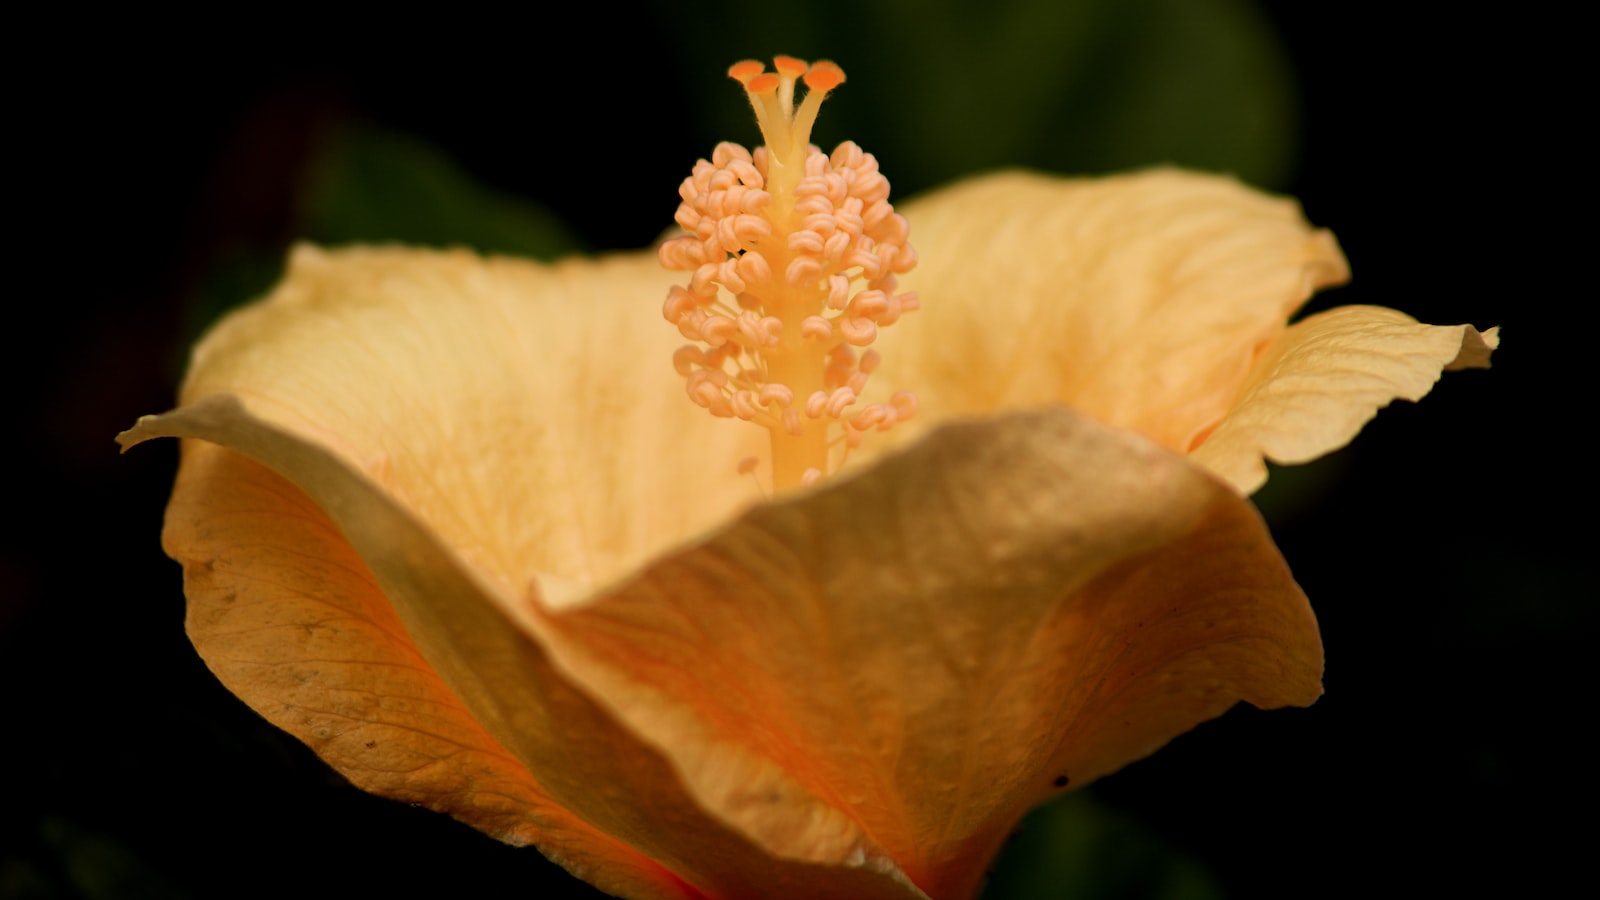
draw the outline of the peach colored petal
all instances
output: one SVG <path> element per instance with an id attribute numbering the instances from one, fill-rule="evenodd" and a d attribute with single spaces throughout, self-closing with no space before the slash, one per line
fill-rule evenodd
<path id="1" fill-rule="evenodd" d="M 1081 784 L 1142 755 L 1242 698 L 1266 707 L 1315 699 L 1321 656 L 1311 613 L 1249 504 L 1166 452 L 1059 408 L 948 429 L 861 475 L 750 513 L 721 532 L 590 601 L 556 611 L 494 595 L 410 514 L 334 455 L 258 420 L 222 395 L 140 423 L 129 441 L 160 435 L 203 437 L 272 464 L 327 511 L 350 548 L 281 479 L 244 494 L 261 469 L 200 444 L 186 452 L 184 488 L 174 502 L 169 546 L 192 573 L 225 573 L 226 590 L 192 591 L 196 623 L 244 602 L 270 619 L 261 643 L 242 654 L 244 669 L 285 666 L 286 677 L 240 678 L 231 687 L 345 766 L 355 748 L 338 725 L 383 711 L 360 738 L 394 724 L 436 739 L 408 749 L 430 781 L 399 788 L 477 823 L 496 805 L 474 793 L 447 806 L 432 786 L 474 777 L 455 768 L 477 756 L 436 748 L 442 717 L 419 716 L 418 684 L 444 683 L 440 709 L 463 708 L 481 725 L 480 756 L 504 747 L 531 775 L 501 777 L 529 797 L 536 791 L 713 895 L 916 896 L 897 874 L 902 868 L 933 896 L 969 896 L 1001 840 L 1025 810 L 1056 791 L 1058 774 Z M 562 847 L 558 862 L 595 847 L 566 834 L 544 838 L 553 814 L 520 835 Z M 417 651 L 373 607 L 372 580 L 382 587 Z M 222 637 L 195 636 L 207 657 L 240 653 Z M 365 706 L 340 696 L 352 671 Z M 292 645 L 302 632 L 323 641 L 314 654 Z M 394 788 L 356 768 L 351 776 L 380 791 Z M 633 863 L 619 878 L 647 878 L 649 866 Z M 309 524 L 321 550 L 292 535 Z M 351 548 L 371 569 L 370 579 L 353 569 Z"/>
<path id="2" fill-rule="evenodd" d="M 1305 462 L 1343 447 L 1385 406 L 1396 398 L 1416 401 L 1428 392 L 1446 369 L 1488 368 L 1490 352 L 1498 345 L 1498 328 L 1481 333 L 1470 326 L 1428 326 L 1392 309 L 1354 305 L 1333 309 L 1295 324 L 1263 354 L 1240 389 L 1237 401 L 1219 427 L 1193 452 L 1193 458 L 1249 494 L 1266 480 L 1265 458 L 1284 465 Z"/>
<path id="3" fill-rule="evenodd" d="M 534 579 L 552 592 L 574 592 L 615 577 L 682 538 L 723 520 L 760 495 L 750 480 L 733 477 L 739 459 L 764 451 L 765 437 L 755 428 L 713 419 L 687 401 L 670 359 L 683 340 L 658 312 L 672 278 L 648 252 L 548 265 L 453 252 L 360 247 L 333 252 L 302 246 L 294 251 L 284 280 L 266 299 L 226 318 L 198 344 L 179 400 L 186 404 L 215 393 L 237 393 L 257 415 L 328 447 L 381 484 L 502 589 L 518 594 Z"/>
<path id="4" fill-rule="evenodd" d="M 203 656 L 237 693 L 274 722 L 300 736 L 333 765 L 370 790 L 439 808 L 508 840 L 536 843 L 579 876 L 630 898 L 755 896 L 922 897 L 891 861 L 861 849 L 844 859 L 776 859 L 704 812 L 686 795 L 670 762 L 618 725 L 610 711 L 554 670 L 545 651 L 507 616 L 514 599 L 498 593 L 415 516 L 340 456 L 255 416 L 231 395 L 212 395 L 161 417 L 146 417 L 122 439 L 128 445 L 159 436 L 198 438 L 218 446 L 187 441 L 179 489 L 170 508 L 166 545 L 185 564 L 192 633 Z"/>
<path id="5" fill-rule="evenodd" d="M 938 430 L 861 473 L 734 517 L 754 497 L 736 462 L 761 450 L 758 430 L 711 419 L 687 401 L 668 361 L 680 338 L 637 299 L 662 297 L 669 277 L 643 256 L 548 266 L 408 250 L 297 251 L 287 282 L 265 302 L 228 319 L 199 346 L 179 412 L 143 421 L 129 437 L 200 437 L 267 465 L 286 482 L 231 454 L 190 444 L 167 540 L 190 574 L 193 623 L 258 610 L 241 647 L 227 627 L 195 626 L 196 644 L 221 675 L 238 656 L 237 692 L 376 790 L 424 800 L 502 836 L 537 843 L 580 874 L 620 859 L 615 889 L 629 896 L 921 896 L 968 896 L 1014 821 L 1066 776 L 1077 786 L 1144 754 L 1241 698 L 1263 706 L 1310 702 L 1319 693 L 1320 647 L 1310 612 L 1248 502 L 1171 452 L 1058 407 Z M 1067 349 L 1088 349 L 1079 326 L 1107 339 L 1151 331 L 1158 351 L 1182 334 L 1250 360 L 1272 328 L 1254 322 L 1343 265 L 1329 239 L 1308 231 L 1290 206 L 1212 179 L 1158 172 L 1108 192 L 1078 182 L 1050 186 L 1091 231 L 1122 229 L 1135 251 L 1104 247 L 1067 268 L 1093 273 L 1084 290 L 1122 278 L 1165 284 L 1196 303 L 1174 309 L 1137 284 L 1095 314 L 1021 311 L 1069 305 L 1026 273 L 1023 254 L 991 298 L 953 269 L 947 312 L 905 356 L 942 405 L 930 418 L 992 414 L 1003 405 L 1110 403 L 1162 372 L 1156 387 L 1176 391 L 1112 424 L 1201 419 L 1236 366 L 1225 361 L 1186 384 L 1149 349 L 1094 353 L 1100 372 L 1074 382 L 1069 360 L 1005 356 L 1052 326 Z M 1023 233 L 1057 234 L 1065 225 L 1030 202 L 1032 182 L 1010 175 L 973 193 L 1020 204 Z M 417 779 L 341 737 L 347 719 L 392 742 Z M 988 399 L 950 367 L 962 357 L 1001 367 Z M 1051 376 L 1085 393 L 1039 399 L 1026 383 Z M 987 266 L 1023 250 L 1021 234 L 993 236 Z M 1251 316 L 1214 310 L 1236 275 Z M 1184 450 L 1201 425 L 1155 436 Z M 1184 240 L 1140 242 L 1141 229 L 1160 226 Z M 325 643 L 311 659 L 294 643 L 302 632 Z M 1249 288 L 1251 267 L 1282 291 Z M 940 282 L 926 282 L 923 314 L 935 306 Z M 367 705 L 307 684 L 365 693 Z M 443 749 L 459 725 L 466 750 Z M 351 621 L 326 628 L 330 608 Z"/>
<path id="6" fill-rule="evenodd" d="M 444 812 L 510 844 L 537 844 L 546 855 L 605 891 L 636 898 L 689 898 L 702 896 L 658 864 L 555 805 L 526 768 L 482 726 L 421 655 L 368 568 L 322 510 L 294 485 L 257 463 L 210 443 L 191 441 L 184 446 L 184 461 L 168 512 L 164 541 L 167 553 L 184 564 L 189 636 L 220 681 L 273 723 L 292 733 L 363 790 Z"/>
<path id="7" fill-rule="evenodd" d="M 1346 280 L 1349 270 L 1331 234 L 1308 227 L 1295 201 L 1261 194 L 1225 177 L 1159 170 L 1101 179 L 1065 179 L 1015 171 L 971 179 L 904 205 L 921 262 L 902 282 L 921 296 L 921 310 L 885 332 L 879 342 L 884 362 L 872 381 L 883 390 L 905 387 L 919 393 L 921 428 L 948 417 L 984 415 L 1009 408 L 1065 403 L 1107 424 L 1136 430 L 1181 453 L 1222 419 L 1260 348 L 1282 332 L 1290 314 L 1317 289 Z"/>
<path id="8" fill-rule="evenodd" d="M 1263 707 L 1311 703 L 1320 693 L 1321 649 L 1313 616 L 1250 503 L 1183 460 L 1141 438 L 1056 407 L 939 429 L 905 452 L 817 491 L 750 511 L 733 525 L 577 607 L 535 612 L 528 625 L 549 646 L 555 663 L 672 762 L 697 802 L 779 856 L 835 856 L 855 842 L 879 847 L 933 897 L 970 897 L 999 844 L 1026 810 L 1059 792 L 1058 777 L 1078 786 L 1153 751 L 1171 738 L 1243 699 Z"/>

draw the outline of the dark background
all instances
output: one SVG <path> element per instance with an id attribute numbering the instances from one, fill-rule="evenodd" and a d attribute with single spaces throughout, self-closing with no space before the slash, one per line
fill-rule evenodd
<path id="1" fill-rule="evenodd" d="M 5 452 L 20 512 L 0 553 L 0 679 L 5 695 L 0 806 L 0 897 L 204 897 L 432 890 L 463 896 L 581 889 L 531 851 L 510 850 L 442 817 L 358 793 L 219 687 L 183 637 L 180 573 L 157 546 L 176 445 L 156 443 L 119 458 L 110 439 L 138 416 L 171 406 L 187 347 L 215 313 L 267 284 L 288 240 L 411 239 L 523 252 L 643 247 L 670 224 L 677 182 L 719 140 L 754 141 L 742 96 L 721 74 L 733 59 L 783 52 L 837 58 L 851 78 L 824 110 L 818 141 L 854 139 L 878 155 L 899 197 L 1002 163 L 1092 174 L 1165 161 L 1227 171 L 1302 199 L 1309 218 L 1340 236 L 1356 281 L 1312 304 L 1387 304 L 1430 322 L 1506 327 L 1494 371 L 1450 374 L 1423 403 L 1387 409 L 1348 451 L 1275 481 L 1259 499 L 1325 630 L 1327 696 L 1307 711 L 1235 711 L 1030 821 L 995 883 L 994 896 L 1329 897 L 1457 891 L 1540 896 L 1574 872 L 1593 838 L 1557 821 L 1564 811 L 1586 812 L 1585 742 L 1597 585 L 1590 557 L 1593 468 L 1573 426 L 1593 405 L 1575 313 L 1595 295 L 1582 283 L 1593 183 L 1567 123 L 1589 117 L 1561 23 L 1524 6 L 1496 19 L 1393 13 L 1386 4 L 1133 1 L 939 8 L 889 2 L 851 12 L 819 5 L 692 20 L 672 8 L 576 10 L 582 26 L 561 31 L 494 20 L 340 25 L 264 10 L 228 27 L 129 19 L 39 29 L 51 66 L 14 77 L 14 229 L 7 382 L 12 404 Z"/>

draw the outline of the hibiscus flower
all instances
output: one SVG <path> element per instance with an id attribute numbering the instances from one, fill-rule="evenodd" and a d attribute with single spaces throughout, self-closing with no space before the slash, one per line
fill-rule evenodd
<path id="1" fill-rule="evenodd" d="M 726 241 L 680 213 L 694 236 L 659 255 L 697 278 L 661 269 L 656 251 L 546 264 L 404 248 L 296 249 L 283 282 L 266 298 L 225 318 L 197 345 L 176 411 L 143 419 L 120 439 L 185 438 L 163 544 L 184 567 L 189 632 L 203 658 L 231 690 L 366 790 L 443 811 L 508 843 L 529 844 L 601 889 L 626 897 L 971 897 L 1002 841 L 1027 809 L 1143 756 L 1242 699 L 1264 708 L 1310 704 L 1320 693 L 1321 647 L 1312 613 L 1246 495 L 1266 478 L 1265 460 L 1298 463 L 1338 448 L 1392 398 L 1419 399 L 1447 367 L 1486 366 L 1495 332 L 1421 325 L 1389 309 L 1349 307 L 1285 324 L 1312 292 L 1347 277 L 1335 240 L 1305 224 L 1296 206 L 1217 177 L 1166 170 L 1084 181 L 1013 172 L 966 181 L 894 211 L 879 208 L 864 156 L 851 146 L 816 164 L 850 167 L 862 184 L 827 197 L 844 246 L 791 238 L 779 169 L 807 159 L 808 116 L 843 73 L 785 58 L 774 75 L 736 66 L 768 133 L 765 155 L 722 149 L 706 165 L 770 197 L 732 201 Z M 819 291 L 814 319 L 736 298 L 773 232 L 818 268 L 779 266 L 788 285 Z M 809 327 L 815 391 L 781 382 L 776 336 Z M 786 463 L 780 440 L 810 442 Z M 652 313 L 664 296 L 674 329 Z"/>

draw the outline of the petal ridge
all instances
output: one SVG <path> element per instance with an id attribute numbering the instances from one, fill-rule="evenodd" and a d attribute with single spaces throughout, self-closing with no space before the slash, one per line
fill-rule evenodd
<path id="1" fill-rule="evenodd" d="M 854 824 L 932 896 L 965 896 L 975 887 L 990 856 L 1025 810 L 1054 794 L 1058 766 L 1081 785 L 1150 751 L 1242 698 L 1262 706 L 1311 703 L 1320 693 L 1321 651 L 1314 618 L 1251 505 L 1198 468 L 1130 432 L 1107 428 L 1062 407 L 1005 414 L 987 422 L 949 422 L 912 447 L 806 494 L 752 509 L 727 527 L 671 554 L 583 606 L 537 613 L 554 661 L 674 763 L 700 804 L 781 856 L 842 845 Z"/>
<path id="2" fill-rule="evenodd" d="M 146 416 L 118 439 L 127 447 L 153 437 L 184 437 L 227 447 L 226 458 L 250 457 L 280 472 L 279 489 L 299 490 L 315 500 L 372 571 L 420 654 L 484 729 L 531 773 L 558 813 L 563 811 L 642 860 L 634 871 L 576 858 L 562 845 L 550 857 L 591 882 L 631 897 L 787 896 L 813 889 L 838 897 L 926 898 L 888 858 L 860 856 L 811 861 L 772 858 L 707 815 L 686 797 L 670 764 L 615 721 L 602 700 L 587 695 L 551 669 L 537 639 L 520 629 L 506 607 L 515 601 L 500 595 L 413 516 L 334 452 L 254 416 L 236 397 L 218 393 L 162 416 Z M 246 688 L 238 693 L 260 711 L 274 708 L 272 698 Z M 217 459 L 216 447 L 188 440 L 190 459 Z M 520 840 L 544 844 L 551 841 L 523 830 Z M 301 737 L 306 735 L 280 715 L 274 721 Z M 190 603 L 230 602 L 196 593 Z M 344 760 L 336 754 L 323 757 L 337 766 Z M 307 742 L 320 751 L 318 733 Z M 481 818 L 458 816 L 481 827 Z"/>

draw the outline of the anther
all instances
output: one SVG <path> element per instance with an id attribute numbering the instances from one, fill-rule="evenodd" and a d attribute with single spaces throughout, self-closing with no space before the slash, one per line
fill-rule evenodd
<path id="1" fill-rule="evenodd" d="M 844 310 L 847 304 L 850 279 L 846 276 L 836 274 L 829 277 L 829 292 L 827 300 L 828 307 L 835 310 Z"/>
<path id="2" fill-rule="evenodd" d="M 720 143 L 713 149 L 712 162 L 714 166 L 725 168 L 732 168 L 732 164 L 737 162 L 750 163 L 751 157 L 748 151 L 740 145 L 732 142 L 725 141 Z M 746 61 L 750 65 L 755 65 L 757 75 L 762 67 L 760 63 L 752 61 Z"/>
<path id="3" fill-rule="evenodd" d="M 817 232 L 809 230 L 799 230 L 788 235 L 787 244 L 789 249 L 797 252 L 820 256 L 824 249 L 824 239 Z"/>
<path id="4" fill-rule="evenodd" d="M 700 327 L 701 338 L 714 347 L 722 345 L 738 331 L 738 325 L 734 320 L 728 317 L 719 315 L 711 315 Z"/>
<path id="5" fill-rule="evenodd" d="M 826 411 L 828 415 L 834 418 L 840 417 L 845 409 L 856 401 L 856 393 L 848 387 L 839 387 L 830 394 L 827 399 Z"/>
<path id="6" fill-rule="evenodd" d="M 730 399 L 734 414 L 739 418 L 747 421 L 754 418 L 760 410 L 754 401 L 755 399 L 751 392 L 747 390 L 739 390 L 733 392 Z"/>
<path id="7" fill-rule="evenodd" d="M 748 284 L 760 284 L 766 282 L 771 276 L 770 266 L 765 257 L 758 251 L 747 251 L 738 258 L 736 269 L 742 279 Z"/>
<path id="8" fill-rule="evenodd" d="M 840 330 L 847 343 L 856 346 L 868 346 L 875 340 L 877 333 L 877 324 L 866 318 L 850 316 L 842 316 L 839 321 Z"/>
<path id="9" fill-rule="evenodd" d="M 792 406 L 794 398 L 792 390 L 787 385 L 767 383 L 762 386 L 759 396 L 760 402 L 764 405 L 775 404 L 782 408 L 787 409 Z"/>
<path id="10" fill-rule="evenodd" d="M 833 327 L 828 320 L 820 316 L 809 316 L 801 323 L 801 334 L 802 338 L 825 341 L 831 338 L 833 334 Z"/>
<path id="11" fill-rule="evenodd" d="M 674 286 L 663 305 L 663 317 L 675 324 L 699 305 L 696 297 L 680 287 Z"/>
<path id="12" fill-rule="evenodd" d="M 825 241 L 823 256 L 831 263 L 837 263 L 850 244 L 851 234 L 846 231 L 838 231 Z"/>
<path id="13" fill-rule="evenodd" d="M 800 226 L 808 232 L 813 232 L 824 238 L 829 238 L 834 234 L 837 228 L 835 217 L 830 211 L 816 213 L 806 216 Z"/>
<path id="14" fill-rule="evenodd" d="M 822 275 L 822 264 L 815 259 L 803 256 L 793 259 L 787 268 L 785 275 L 786 281 L 791 285 L 798 288 L 806 288 L 814 286 L 820 279 Z"/>
<path id="15" fill-rule="evenodd" d="M 742 294 L 747 287 L 744 281 L 738 274 L 735 259 L 730 258 L 718 267 L 716 280 L 730 291 L 736 294 Z"/>
<path id="16" fill-rule="evenodd" d="M 692 345 L 686 345 L 673 352 L 673 365 L 678 374 L 686 378 L 691 375 L 696 364 L 705 365 L 705 355 L 700 348 Z"/>
<path id="17" fill-rule="evenodd" d="M 867 290 L 857 294 L 849 304 L 849 309 L 854 315 L 876 320 L 889 310 L 889 302 L 884 292 L 877 290 Z"/>
<path id="18" fill-rule="evenodd" d="M 874 404 L 867 407 L 850 419 L 850 424 L 856 429 L 864 431 L 878 425 L 888 416 L 892 416 L 891 412 L 881 404 Z"/>
<path id="19" fill-rule="evenodd" d="M 859 267 L 862 272 L 862 277 L 870 280 L 878 278 L 881 272 L 881 259 L 878 254 L 866 249 L 854 249 L 845 254 L 841 262 L 842 266 L 846 268 L 852 268 Z"/>

